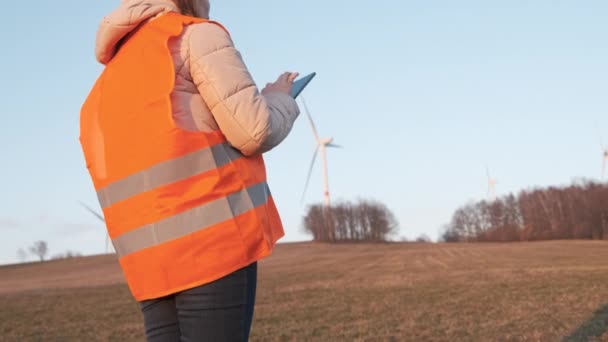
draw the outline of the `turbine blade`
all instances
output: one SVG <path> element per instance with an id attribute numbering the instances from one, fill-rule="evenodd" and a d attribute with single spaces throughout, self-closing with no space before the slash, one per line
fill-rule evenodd
<path id="1" fill-rule="evenodd" d="M 307 105 L 305 101 L 304 97 L 301 96 L 301 98 L 305 111 L 306 114 L 309 120 L 314 136 L 316 141 L 319 142 L 320 139 L 315 125 Z"/>
<path id="2" fill-rule="evenodd" d="M 305 202 L 304 201 L 305 195 L 309 184 L 316 158 L 318 154 L 319 146 L 317 145 L 313 154 L 307 177 L 303 193 L 301 199 L 301 203 Z"/>
<path id="3" fill-rule="evenodd" d="M 343 148 L 343 146 L 337 144 L 331 143 L 326 145 L 327 147 L 338 148 Z"/>
<path id="4" fill-rule="evenodd" d="M 95 216 L 100 220 L 105 223 L 105 219 L 104 218 L 101 214 L 94 210 L 84 203 L 82 202 L 79 203 L 88 211 Z"/>
<path id="5" fill-rule="evenodd" d="M 601 180 L 603 181 L 605 179 L 606 167 L 607 160 L 605 157 L 603 160 L 602 173 Z"/>

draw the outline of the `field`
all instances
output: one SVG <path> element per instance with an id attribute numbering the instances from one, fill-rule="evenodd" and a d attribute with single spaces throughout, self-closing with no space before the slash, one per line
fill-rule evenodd
<path id="1" fill-rule="evenodd" d="M 608 242 L 582 242 L 577 241 L 510 244 L 448 245 L 440 244 L 331 245 L 319 244 L 281 244 L 273 256 L 260 264 L 258 298 L 251 341 L 588 341 L 608 341 Z M 0 341 L 143 341 L 142 318 L 122 279 L 122 275 L 113 256 L 99 256 L 35 264 L 0 267 Z"/>

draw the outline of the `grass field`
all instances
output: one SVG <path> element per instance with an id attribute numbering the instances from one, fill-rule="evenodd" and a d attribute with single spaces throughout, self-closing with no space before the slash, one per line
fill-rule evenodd
<path id="1" fill-rule="evenodd" d="M 260 264 L 258 299 L 251 341 L 594 341 L 608 341 L 608 242 L 580 242 L 576 241 L 511 244 L 450 245 L 434 244 L 343 245 L 307 244 L 281 244 L 273 256 Z M 143 341 L 142 318 L 138 306 L 131 297 L 113 256 L 100 256 L 26 265 L 0 267 L 0 341 Z"/>

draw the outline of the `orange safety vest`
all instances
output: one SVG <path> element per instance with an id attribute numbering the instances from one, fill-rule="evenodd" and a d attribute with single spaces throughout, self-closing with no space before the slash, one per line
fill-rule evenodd
<path id="1" fill-rule="evenodd" d="M 169 13 L 145 24 L 125 42 L 96 82 L 82 108 L 80 139 L 88 169 L 105 216 L 107 228 L 132 295 L 139 301 L 161 297 L 217 280 L 270 254 L 277 240 L 284 235 L 280 218 L 267 186 L 265 166 L 262 156 L 246 157 L 229 145 L 221 131 L 207 132 L 190 132 L 178 128 L 172 118 L 171 94 L 175 80 L 174 67 L 168 44 L 169 38 L 181 35 L 185 25 L 206 21 L 173 13 Z"/>

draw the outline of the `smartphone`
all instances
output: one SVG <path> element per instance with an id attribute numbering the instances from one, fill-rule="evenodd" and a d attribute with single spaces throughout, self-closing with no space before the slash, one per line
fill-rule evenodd
<path id="1" fill-rule="evenodd" d="M 316 73 L 314 72 L 310 74 L 299 79 L 294 82 L 292 88 L 291 95 L 293 98 L 297 98 L 304 89 L 316 75 Z"/>

